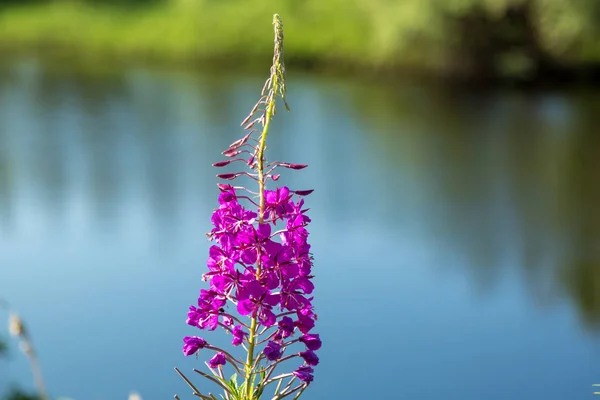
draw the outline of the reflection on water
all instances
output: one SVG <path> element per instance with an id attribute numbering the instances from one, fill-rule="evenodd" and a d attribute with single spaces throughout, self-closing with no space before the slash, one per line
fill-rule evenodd
<path id="1" fill-rule="evenodd" d="M 379 169 L 389 175 L 381 182 L 398 182 L 397 192 L 404 183 L 394 177 L 400 167 L 410 171 L 420 183 L 424 202 L 426 224 L 444 241 L 451 240 L 453 248 L 469 260 L 460 264 L 483 284 L 491 285 L 507 261 L 503 259 L 509 254 L 515 258 L 507 262 L 518 267 L 535 298 L 545 302 L 567 294 L 577 304 L 584 323 L 591 327 L 600 323 L 600 296 L 598 274 L 600 270 L 600 178 L 600 137 L 593 126 L 595 117 L 600 111 L 600 95 L 587 93 L 549 93 L 526 96 L 512 93 L 476 94 L 439 93 L 422 98 L 424 92 L 399 91 L 379 90 L 375 96 L 368 88 L 360 97 L 373 100 L 361 103 L 365 130 L 375 126 L 379 135 L 370 135 L 380 148 L 379 160 L 385 159 Z M 392 209 L 398 204 L 389 198 Z"/>
<path id="2" fill-rule="evenodd" d="M 477 399 L 494 384 L 494 398 L 577 398 L 591 393 L 590 385 L 600 378 L 594 359 L 600 352 L 596 327 L 600 327 L 600 184 L 600 138 L 593 127 L 600 110 L 600 94 L 580 92 L 531 94 L 451 92 L 415 84 L 394 87 L 291 74 L 289 85 L 292 112 L 276 120 L 270 150 L 279 159 L 311 164 L 305 172 L 283 176 L 293 187 L 317 189 L 311 202 L 321 333 L 329 340 L 311 398 L 394 398 L 396 392 L 408 398 L 434 398 L 451 393 L 450 398 Z M 172 365 L 193 365 L 179 356 L 179 336 L 190 333 L 183 324 L 187 306 L 197 292 L 207 246 L 203 238 L 216 193 L 211 163 L 218 160 L 218 152 L 239 135 L 238 122 L 253 105 L 263 77 L 153 72 L 144 70 L 79 72 L 43 68 L 32 61 L 3 65 L 0 76 L 0 291 L 20 306 L 35 326 L 48 374 L 56 392 L 78 398 L 118 398 L 133 389 L 163 397 L 183 388 L 171 371 Z M 346 387 L 344 365 L 353 365 L 362 382 Z M 7 375 L 26 383 L 26 368 L 15 360 Z M 393 379 L 402 389 L 372 383 L 372 367 L 384 379 Z M 92 375 L 111 383 L 97 389 Z"/>

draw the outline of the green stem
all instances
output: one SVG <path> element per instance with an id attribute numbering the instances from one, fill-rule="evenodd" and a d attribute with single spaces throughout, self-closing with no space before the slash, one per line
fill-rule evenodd
<path id="1" fill-rule="evenodd" d="M 265 186 L 264 165 L 264 153 L 266 146 L 266 138 L 268 134 L 269 127 L 275 105 L 276 95 L 278 88 L 277 76 L 275 73 L 272 78 L 272 84 L 273 84 L 271 100 L 269 103 L 266 111 L 265 124 L 262 132 L 257 154 L 259 193 L 259 218 L 258 222 L 262 224 L 264 222 L 265 200 Z M 254 374 L 253 369 L 254 353 L 256 342 L 257 319 L 254 315 L 251 320 L 251 324 L 248 342 L 248 351 L 245 369 L 246 377 L 246 400 L 253 400 Z M 257 263 L 256 278 L 260 279 L 261 267 L 260 260 L 261 258 L 260 249 L 257 256 Z"/>

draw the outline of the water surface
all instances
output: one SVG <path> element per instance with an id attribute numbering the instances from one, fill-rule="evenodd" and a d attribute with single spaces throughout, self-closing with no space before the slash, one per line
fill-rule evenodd
<path id="1" fill-rule="evenodd" d="M 591 397 L 593 383 L 600 382 L 600 185 L 600 138 L 595 127 L 600 110 L 600 94 L 576 90 L 538 93 L 450 91 L 415 83 L 385 84 L 288 73 L 290 113 L 277 113 L 268 149 L 270 158 L 311 165 L 301 172 L 285 173 L 281 180 L 296 189 L 315 188 L 309 199 L 312 243 L 315 257 L 317 328 L 324 340 L 314 384 L 304 396 L 309 399 L 574 399 Z M 181 336 L 198 333 L 185 324 L 187 308 L 197 297 L 209 245 L 204 235 L 210 228 L 209 216 L 216 203 L 215 170 L 210 167 L 225 147 L 241 135 L 239 124 L 256 101 L 265 76 L 251 74 L 168 72 L 139 69 L 82 71 L 49 68 L 27 59 L 0 67 L 0 294 L 11 301 L 30 325 L 51 393 L 79 400 L 120 399 L 134 389 L 150 400 L 190 394 L 172 369 L 176 365 L 188 371 L 201 363 L 181 354 Z M 9 361 L 0 362 L 0 390 L 12 382 L 31 387 L 26 363 L 14 347 Z"/>

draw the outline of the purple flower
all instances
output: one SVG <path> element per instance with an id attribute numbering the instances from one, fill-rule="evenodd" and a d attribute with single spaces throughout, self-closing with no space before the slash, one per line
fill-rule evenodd
<path id="1" fill-rule="evenodd" d="M 211 271 L 218 273 L 219 272 L 232 272 L 234 267 L 235 263 L 239 258 L 238 254 L 232 251 L 226 251 L 221 248 L 214 245 L 209 248 L 209 258 L 207 262 L 207 265 Z"/>
<path id="2" fill-rule="evenodd" d="M 276 367 L 279 361 L 301 356 L 305 364 L 293 371 L 293 375 L 306 384 L 313 381 L 313 366 L 319 365 L 319 357 L 315 353 L 321 346 L 319 335 L 308 333 L 314 328 L 317 317 L 313 310 L 312 256 L 308 228 L 310 221 L 302 196 L 310 194 L 313 190 L 291 190 L 285 186 L 267 190 L 266 185 L 279 180 L 281 175 L 274 171 L 278 168 L 302 170 L 308 165 L 266 161 L 264 152 L 265 146 L 264 137 L 256 137 L 262 129 L 252 128 L 255 124 L 267 128 L 270 116 L 261 105 L 266 102 L 262 99 L 242 124 L 249 133 L 234 142 L 222 154 L 228 159 L 212 164 L 217 167 L 241 165 L 245 170 L 224 171 L 216 175 L 227 182 L 245 176 L 258 182 L 258 191 L 225 183 L 219 183 L 218 205 L 211 215 L 212 228 L 207 235 L 212 242 L 202 278 L 208 288 L 201 289 L 197 304 L 189 307 L 187 324 L 203 330 L 214 330 L 221 326 L 231 337 L 232 346 L 241 346 L 248 352 L 247 359 L 255 361 L 250 365 L 246 365 L 224 349 L 208 345 L 204 339 L 194 336 L 184 338 L 183 352 L 187 357 L 205 347 L 216 352 L 207 363 L 215 375 L 222 376 L 222 367 L 229 361 L 234 369 L 243 368 L 247 379 L 258 376 L 260 371 Z M 286 346 L 299 341 L 306 348 L 285 358 Z M 248 390 L 256 383 L 247 381 L 243 383 Z M 300 334 L 299 340 L 291 339 L 297 330 Z M 275 397 L 281 397 L 290 387 L 286 388 Z M 263 374 L 262 379 L 268 379 L 267 375 Z"/>
<path id="3" fill-rule="evenodd" d="M 214 291 L 208 291 L 203 289 L 198 300 L 198 308 L 190 305 L 187 322 L 189 325 L 196 326 L 202 329 L 208 328 L 210 331 L 217 328 L 220 310 L 226 303 L 225 297 Z"/>
<path id="4" fill-rule="evenodd" d="M 239 325 L 234 327 L 232 330 L 233 339 L 232 341 L 232 345 L 237 346 L 243 343 L 244 337 L 248 335 L 248 333 L 243 331 L 242 327 L 243 326 Z"/>
<path id="5" fill-rule="evenodd" d="M 250 282 L 238 292 L 238 303 L 237 307 L 238 311 L 241 315 L 247 315 L 252 314 L 253 317 L 257 316 L 260 322 L 266 327 L 271 326 L 277 321 L 275 315 L 271 310 L 271 308 L 279 303 L 280 296 L 278 295 L 271 294 L 270 291 L 261 286 L 258 281 Z"/>
<path id="6" fill-rule="evenodd" d="M 281 345 L 275 342 L 271 341 L 269 341 L 267 345 L 265 347 L 263 351 L 263 352 L 265 356 L 269 361 L 273 361 L 279 359 L 281 356 Z"/>
<path id="7" fill-rule="evenodd" d="M 316 315 L 308 308 L 304 308 L 306 309 L 299 310 L 297 313 L 298 320 L 294 323 L 303 334 L 307 334 L 315 325 L 314 319 L 316 319 Z"/>
<path id="8" fill-rule="evenodd" d="M 232 186 L 228 185 L 228 189 L 227 190 L 223 190 L 219 195 L 219 196 L 218 200 L 221 205 L 226 205 L 231 202 L 237 202 L 237 197 L 235 191 L 235 190 Z"/>
<path id="9" fill-rule="evenodd" d="M 217 241 L 226 251 L 232 248 L 235 244 L 239 233 L 253 229 L 252 225 L 257 215 L 256 213 L 247 210 L 237 202 L 232 201 L 222 204 L 218 209 L 213 212 L 212 221 L 214 227 L 209 236 Z"/>
<path id="10" fill-rule="evenodd" d="M 317 355 L 311 350 L 306 350 L 308 351 L 298 353 L 305 361 L 308 365 L 314 366 L 318 365 L 319 361 L 319 359 Z"/>
<path id="11" fill-rule="evenodd" d="M 225 365 L 226 363 L 226 357 L 224 353 L 222 352 L 218 352 L 210 359 L 208 363 L 211 369 L 212 368 L 216 368 L 220 365 Z"/>
<path id="12" fill-rule="evenodd" d="M 312 382 L 314 378 L 312 374 L 314 372 L 313 368 L 312 368 L 308 366 L 300 366 L 297 370 L 293 371 L 293 375 L 294 375 L 304 382 Z"/>
<path id="13" fill-rule="evenodd" d="M 305 244 L 301 246 L 297 246 L 294 248 L 295 254 L 294 260 L 299 266 L 299 275 L 309 277 L 311 272 L 312 266 L 312 258 L 310 254 L 310 245 Z"/>
<path id="14" fill-rule="evenodd" d="M 257 229 L 252 226 L 248 230 L 242 231 L 237 235 L 236 240 L 239 242 L 241 251 L 242 251 L 241 256 L 242 261 L 246 264 L 251 264 L 256 263 L 258 252 L 269 239 L 271 234 L 271 225 L 265 223 L 263 224 L 258 224 Z"/>
<path id="15" fill-rule="evenodd" d="M 299 341 L 305 344 L 307 348 L 307 349 L 315 351 L 321 348 L 322 343 L 319 337 L 319 334 L 305 334 L 299 338 Z"/>
<path id="16" fill-rule="evenodd" d="M 229 293 L 234 292 L 246 282 L 255 278 L 242 274 L 240 271 L 236 270 L 231 273 L 223 273 L 216 275 L 211 279 L 210 286 L 212 290 L 221 294 L 226 295 L 231 294 Z"/>
<path id="17" fill-rule="evenodd" d="M 185 356 L 188 356 L 195 353 L 200 349 L 204 348 L 207 344 L 206 340 L 200 337 L 194 336 L 187 336 L 182 340 L 184 341 L 183 352 Z"/>
<path id="18" fill-rule="evenodd" d="M 281 305 L 282 309 L 290 310 L 291 311 L 301 309 L 309 308 L 311 299 L 308 299 L 303 296 L 302 286 L 301 288 L 300 284 L 305 282 L 298 279 L 293 280 L 284 284 L 281 290 Z M 304 285 L 311 290 L 312 290 L 312 285 Z"/>
<path id="19" fill-rule="evenodd" d="M 274 221 L 278 218 L 282 218 L 291 211 L 294 209 L 289 205 L 289 201 L 292 196 L 288 188 L 284 186 L 285 187 L 278 188 L 274 191 L 269 190 L 265 190 L 265 214 L 269 215 Z"/>
<path id="20" fill-rule="evenodd" d="M 264 247 L 265 253 L 262 258 L 264 268 L 271 269 L 284 278 L 291 279 L 297 277 L 299 269 L 297 264 L 292 261 L 294 256 L 294 251 L 292 247 L 283 245 L 273 241 L 266 242 Z"/>
<path id="21" fill-rule="evenodd" d="M 292 319 L 293 318 L 287 317 L 289 316 L 284 316 L 278 323 L 279 329 L 283 338 L 284 338 L 288 337 L 292 335 L 295 329 L 294 323 Z"/>

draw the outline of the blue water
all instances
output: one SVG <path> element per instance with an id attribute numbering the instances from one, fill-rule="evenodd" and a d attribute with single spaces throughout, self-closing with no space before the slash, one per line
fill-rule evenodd
<path id="1" fill-rule="evenodd" d="M 309 232 L 315 258 L 317 329 L 324 342 L 314 382 L 303 399 L 591 399 L 593 383 L 600 382 L 600 220 L 597 206 L 600 202 L 600 139 L 595 132 L 600 94 L 576 91 L 535 93 L 454 91 L 411 82 L 381 84 L 353 79 L 306 75 L 288 72 L 290 114 L 280 110 L 273 125 L 267 155 L 273 159 L 310 164 L 308 170 L 284 173 L 281 182 L 298 189 L 315 188 L 307 201 L 313 221 Z M 126 398 L 130 391 L 139 391 L 144 399 L 193 398 L 172 367 L 188 371 L 202 363 L 181 353 L 182 336 L 200 333 L 185 324 L 187 306 L 196 302 L 209 246 L 206 237 L 217 194 L 214 163 L 222 150 L 242 134 L 239 124 L 255 103 L 265 77 L 255 74 L 170 72 L 139 69 L 90 71 L 55 69 L 30 60 L 4 64 L 0 70 L 0 296 L 9 300 L 25 319 L 37 348 L 51 394 L 81 400 Z M 10 358 L 0 362 L 0 392 L 13 382 L 32 389 L 27 362 L 10 339 Z M 5 313 L 0 312 L 0 337 L 7 339 Z M 224 341 L 219 332 L 206 338 Z"/>

